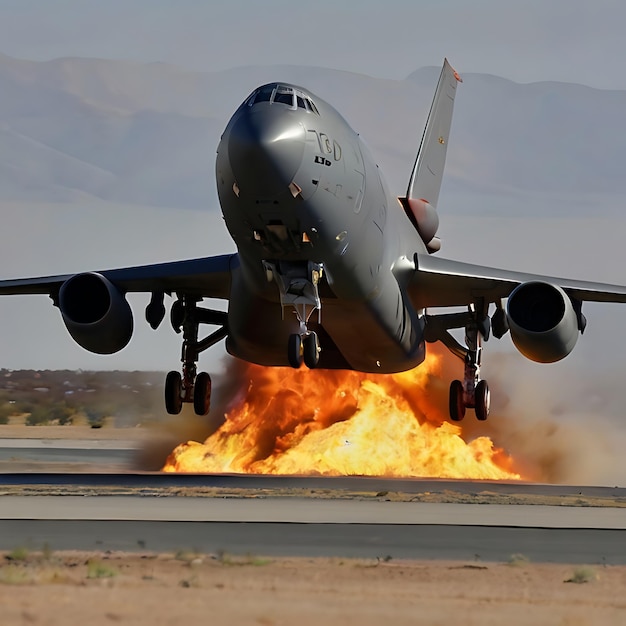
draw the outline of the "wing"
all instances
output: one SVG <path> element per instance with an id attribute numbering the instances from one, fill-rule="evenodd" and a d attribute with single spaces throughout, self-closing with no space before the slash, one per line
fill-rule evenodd
<path id="1" fill-rule="evenodd" d="M 488 302 L 495 302 L 507 297 L 519 284 L 531 281 L 540 281 L 560 286 L 573 298 L 581 301 L 612 302 L 626 303 L 626 287 L 601 283 L 582 281 L 517 272 L 469 264 L 422 254 L 415 254 L 415 269 L 408 287 L 410 298 L 416 308 L 420 309 L 432 307 L 466 306 L 481 298 Z"/>
<path id="2" fill-rule="evenodd" d="M 238 254 L 231 254 L 180 261 L 108 270 L 98 272 L 112 282 L 122 293 L 135 292 L 149 292 L 182 293 L 204 297 L 228 299 L 230 294 L 231 277 L 233 270 L 238 267 Z M 75 274 L 0 281 L 0 295 L 33 294 L 56 294 L 63 283 Z"/>

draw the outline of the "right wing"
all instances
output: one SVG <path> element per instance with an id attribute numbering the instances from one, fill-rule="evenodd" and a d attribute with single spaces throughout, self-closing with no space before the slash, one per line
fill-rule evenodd
<path id="1" fill-rule="evenodd" d="M 469 305 L 482 298 L 487 302 L 497 302 L 506 297 L 520 284 L 533 281 L 538 281 L 560 286 L 572 298 L 583 301 L 626 303 L 626 287 L 614 285 L 531 274 L 469 264 L 422 254 L 415 254 L 415 270 L 409 284 L 409 292 L 411 300 L 416 308 L 463 306 Z"/>

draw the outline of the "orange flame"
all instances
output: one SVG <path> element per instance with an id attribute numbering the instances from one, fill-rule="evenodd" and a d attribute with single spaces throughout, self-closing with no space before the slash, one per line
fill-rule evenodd
<path id="1" fill-rule="evenodd" d="M 424 363 L 414 370 L 392 375 L 374 375 L 355 372 L 262 367 L 248 364 L 245 371 L 249 385 L 244 398 L 227 413 L 225 423 L 203 443 L 191 441 L 180 445 L 170 454 L 163 469 L 167 472 L 286 474 L 311 475 L 360 475 L 398 477 L 426 477 L 492 479 L 519 479 L 511 458 L 487 437 L 479 437 L 469 442 L 463 441 L 461 427 L 447 422 L 443 410 L 447 406 L 438 376 L 441 370 L 441 356 L 431 352 Z"/>

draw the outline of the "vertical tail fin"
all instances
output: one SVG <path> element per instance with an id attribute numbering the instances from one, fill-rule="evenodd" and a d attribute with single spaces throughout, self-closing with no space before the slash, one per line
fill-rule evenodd
<path id="1" fill-rule="evenodd" d="M 445 59 L 411 176 L 405 198 L 401 200 L 405 209 L 417 228 L 421 236 L 431 251 L 439 250 L 439 242 L 435 236 L 438 226 L 438 218 L 436 210 L 444 170 L 448 139 L 450 131 L 457 84 L 461 79 L 457 73 Z"/>

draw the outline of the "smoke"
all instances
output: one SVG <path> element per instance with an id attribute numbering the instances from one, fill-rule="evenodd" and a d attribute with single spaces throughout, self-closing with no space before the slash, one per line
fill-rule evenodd
<path id="1" fill-rule="evenodd" d="M 161 469 L 172 450 L 180 443 L 190 441 L 203 442 L 221 427 L 230 407 L 237 403 L 247 391 L 247 382 L 246 377 L 247 363 L 227 356 L 221 362 L 222 370 L 217 374 L 212 376 L 211 410 L 208 416 L 195 416 L 192 404 L 184 404 L 182 411 L 179 415 L 165 417 L 153 436 L 139 449 L 135 459 L 135 468 L 142 471 L 156 471 Z"/>
<path id="2" fill-rule="evenodd" d="M 516 353 L 487 353 L 483 363 L 482 374 L 489 382 L 492 395 L 492 405 L 489 421 L 482 423 L 475 421 L 470 410 L 463 423 L 463 435 L 466 440 L 485 434 L 514 458 L 516 468 L 526 479 L 538 482 L 596 485 L 623 485 L 626 474 L 626 424 L 623 419 L 623 403 L 622 382 L 617 372 L 597 367 L 584 368 L 582 363 L 573 359 L 549 365 L 531 363 Z M 445 357 L 444 375 L 460 376 L 460 363 L 452 357 Z"/>

